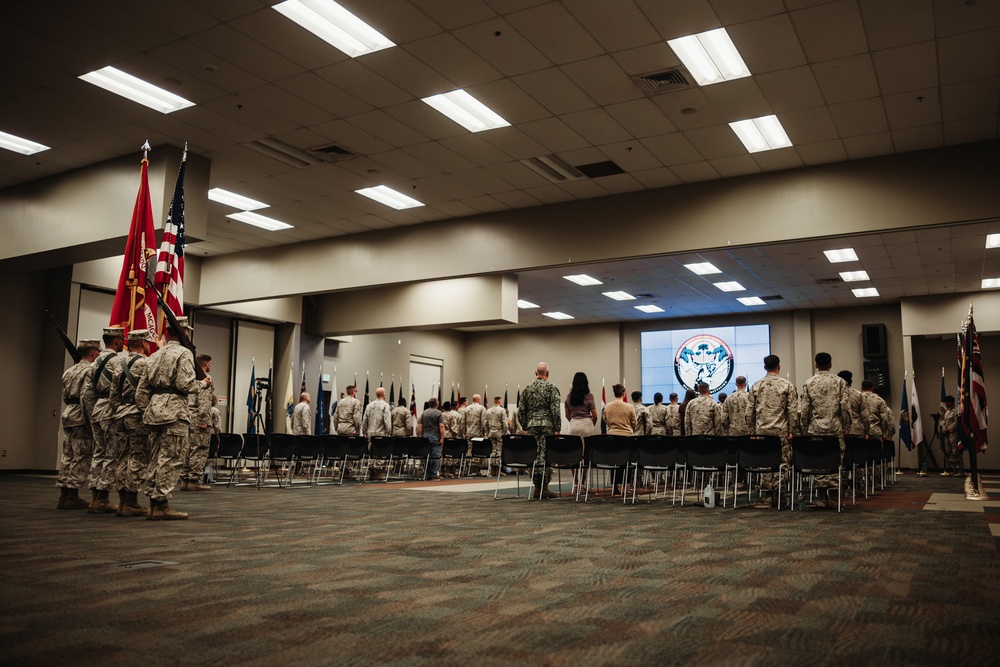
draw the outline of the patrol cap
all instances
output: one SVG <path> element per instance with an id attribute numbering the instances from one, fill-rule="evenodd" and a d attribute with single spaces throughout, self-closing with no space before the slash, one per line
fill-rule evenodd
<path id="1" fill-rule="evenodd" d="M 103 335 L 111 337 L 124 337 L 124 327 L 112 326 L 103 329 Z"/>
<path id="2" fill-rule="evenodd" d="M 129 332 L 128 336 L 128 340 L 130 343 L 135 342 L 140 342 L 149 340 L 150 335 L 148 330 L 135 329 Z"/>
<path id="3" fill-rule="evenodd" d="M 90 348 L 97 349 L 101 349 L 101 341 L 94 339 L 79 339 L 77 348 L 84 349 Z"/>
<path id="4" fill-rule="evenodd" d="M 177 318 L 178 324 L 183 327 L 193 332 L 194 328 L 189 322 L 189 318 L 186 316 L 181 316 Z"/>

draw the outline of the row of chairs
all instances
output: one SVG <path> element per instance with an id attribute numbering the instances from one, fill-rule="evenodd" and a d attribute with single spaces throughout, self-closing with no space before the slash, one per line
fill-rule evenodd
<path id="1" fill-rule="evenodd" d="M 676 504 L 678 477 L 682 480 L 680 503 L 684 506 L 689 474 L 694 478 L 695 488 L 700 488 L 698 477 L 713 482 L 719 474 L 724 476 L 724 507 L 731 496 L 735 508 L 740 473 L 746 473 L 747 501 L 751 500 L 754 476 L 759 480 L 763 474 L 777 474 L 778 507 L 782 506 L 783 479 L 788 471 L 782 462 L 782 439 L 777 436 L 701 436 L 687 437 L 645 436 L 631 437 L 599 435 L 585 437 L 558 435 L 545 438 L 545 462 L 561 476 L 561 470 L 573 471 L 576 501 L 583 494 L 585 503 L 589 498 L 596 473 L 610 477 L 612 486 L 621 485 L 623 503 L 628 502 L 627 485 L 631 481 L 631 500 L 635 503 L 641 474 L 650 499 L 658 495 L 661 476 L 672 478 L 671 501 Z M 809 499 L 813 500 L 813 479 L 820 474 L 838 475 L 838 512 L 842 509 L 842 471 L 847 470 L 852 484 L 852 498 L 856 505 L 857 468 L 864 466 L 865 497 L 874 490 L 876 468 L 881 464 L 882 487 L 885 483 L 885 471 L 895 463 L 892 442 L 846 437 L 843 455 L 837 436 L 800 436 L 792 439 L 792 459 L 787 492 L 791 495 L 797 490 L 803 494 L 805 479 L 809 479 Z M 535 476 L 536 442 L 533 436 L 510 435 L 503 438 L 502 467 L 529 470 Z M 498 474 L 495 498 L 499 498 L 500 478 Z M 731 475 L 733 492 L 729 495 Z M 516 495 L 520 497 L 520 483 Z"/>

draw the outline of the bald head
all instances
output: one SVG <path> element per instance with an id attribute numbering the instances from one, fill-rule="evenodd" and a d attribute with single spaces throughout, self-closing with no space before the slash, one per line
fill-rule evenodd
<path id="1" fill-rule="evenodd" d="M 482 397 L 478 394 L 474 394 L 472 398 L 473 402 L 474 403 L 479 404 L 477 403 L 481 403 Z"/>
<path id="2" fill-rule="evenodd" d="M 375 392 L 376 398 L 380 400 L 384 400 L 385 398 L 385 389 L 382 387 L 378 387 Z"/>
<path id="3" fill-rule="evenodd" d="M 301 402 L 308 403 L 311 401 L 311 397 L 309 393 L 307 392 L 302 392 L 299 397 L 299 401 Z"/>
<path id="4" fill-rule="evenodd" d="M 536 367 L 536 377 L 543 378 L 548 378 L 549 374 L 549 365 L 545 362 L 539 362 Z"/>

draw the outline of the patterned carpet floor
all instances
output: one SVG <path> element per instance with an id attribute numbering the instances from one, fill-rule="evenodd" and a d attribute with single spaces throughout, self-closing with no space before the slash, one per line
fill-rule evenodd
<path id="1" fill-rule="evenodd" d="M 0 554 L 6 575 L 0 594 L 0 664 L 59 665 L 461 665 L 996 665 L 1000 660 L 1000 559 L 988 511 L 929 511 L 928 499 L 961 493 L 961 479 L 904 475 L 888 490 L 843 512 L 672 507 L 668 500 L 623 507 L 619 502 L 497 500 L 472 483 L 467 493 L 421 492 L 469 482 L 271 489 L 217 487 L 207 493 L 175 493 L 172 505 L 193 515 L 187 522 L 153 522 L 54 509 L 58 494 L 50 478 L 0 475 Z M 155 567 L 123 566 L 144 561 L 167 561 Z"/>

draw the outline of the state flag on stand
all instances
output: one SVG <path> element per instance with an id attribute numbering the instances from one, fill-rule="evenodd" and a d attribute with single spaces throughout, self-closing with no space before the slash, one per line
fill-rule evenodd
<path id="1" fill-rule="evenodd" d="M 974 439 L 977 452 L 984 452 L 987 447 L 987 405 L 979 339 L 974 323 L 971 305 L 968 320 L 960 336 L 959 364 L 960 368 L 960 390 L 959 419 L 964 436 Z"/>
<path id="2" fill-rule="evenodd" d="M 109 325 L 124 327 L 126 336 L 132 330 L 147 330 L 154 341 L 157 337 L 157 302 L 153 294 L 148 301 L 146 297 L 147 275 L 147 258 L 155 254 L 155 235 L 148 181 L 148 160 L 145 156 L 141 161 L 140 182 L 125 248 L 124 260 L 114 299 Z"/>
<path id="3" fill-rule="evenodd" d="M 911 397 L 910 406 L 911 414 L 910 423 L 911 437 L 914 446 L 919 447 L 919 445 L 926 443 L 923 431 L 915 379 L 911 386 Z"/>
<path id="4" fill-rule="evenodd" d="M 183 293 L 185 232 L 184 227 L 184 190 L 183 186 L 186 163 L 186 150 L 185 150 L 178 173 L 157 258 L 156 270 L 153 281 L 170 310 L 177 316 L 184 315 L 184 297 Z"/>
<path id="5" fill-rule="evenodd" d="M 417 434 L 417 410 L 416 406 L 415 385 L 411 382 L 410 412 L 413 417 L 413 435 L 416 436 Z M 401 390 L 402 393 L 402 387 Z"/>
<path id="6" fill-rule="evenodd" d="M 247 416 L 246 433 L 252 435 L 256 434 L 256 426 L 254 417 L 255 405 L 255 367 L 252 359 L 252 366 L 247 398 L 246 402 L 247 406 Z"/>
<path id="7" fill-rule="evenodd" d="M 323 387 L 323 382 L 322 365 L 320 369 L 317 392 L 316 415 L 316 427 L 313 435 L 325 435 L 325 420 L 326 414 Z"/>
<path id="8" fill-rule="evenodd" d="M 900 441 L 905 445 L 908 451 L 912 450 L 912 442 L 910 426 L 910 413 L 908 403 L 906 380 L 904 376 L 902 392 L 902 398 L 900 414 L 900 419 L 898 431 Z"/>
<path id="9" fill-rule="evenodd" d="M 292 434 L 292 415 L 298 399 L 294 391 L 294 363 L 290 364 L 287 385 L 288 397 L 286 403 L 286 424 L 285 433 Z"/>

